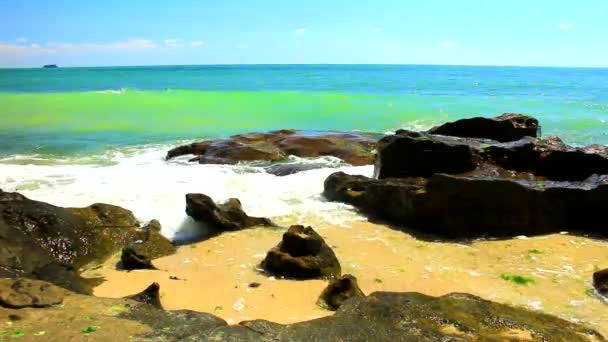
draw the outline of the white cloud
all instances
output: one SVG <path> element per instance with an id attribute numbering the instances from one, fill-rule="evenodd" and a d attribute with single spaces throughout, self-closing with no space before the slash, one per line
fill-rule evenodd
<path id="1" fill-rule="evenodd" d="M 298 34 L 303 34 L 308 30 L 305 28 L 299 28 L 295 30 L 295 33 Z"/>
<path id="2" fill-rule="evenodd" d="M 153 49 L 159 47 L 156 43 L 150 40 L 140 39 L 136 39 L 132 40 L 122 41 L 108 43 L 94 44 L 84 43 L 86 44 L 62 43 L 51 43 L 47 44 L 48 47 L 56 51 L 75 52 L 87 52 L 89 51 L 104 52 L 120 50 L 132 50 Z"/>
<path id="3" fill-rule="evenodd" d="M 20 37 L 16 39 L 16 42 L 20 43 L 24 43 L 28 41 L 28 38 L 24 37 Z"/>
<path id="4" fill-rule="evenodd" d="M 379 33 L 383 31 L 383 28 L 379 27 L 375 27 L 371 30 L 375 33 Z"/>
<path id="5" fill-rule="evenodd" d="M 456 48 L 457 46 L 457 44 L 452 42 L 444 42 L 440 44 L 440 47 L 445 49 L 449 49 Z"/>
<path id="6" fill-rule="evenodd" d="M 175 38 L 171 39 L 168 39 L 164 40 L 164 43 L 166 47 L 174 48 L 176 47 L 180 47 L 184 45 L 183 42 L 183 40 L 179 38 Z"/>
<path id="7" fill-rule="evenodd" d="M 199 47 L 204 45 L 206 44 L 202 41 L 192 41 L 191 43 L 190 41 L 190 46 L 195 47 Z"/>
<path id="8" fill-rule="evenodd" d="M 559 29 L 565 30 L 566 29 L 570 29 L 574 26 L 572 24 L 568 23 L 561 23 L 558 25 Z"/>

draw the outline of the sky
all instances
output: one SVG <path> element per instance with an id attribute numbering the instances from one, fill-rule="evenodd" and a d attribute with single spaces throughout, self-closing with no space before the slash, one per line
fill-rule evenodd
<path id="1" fill-rule="evenodd" d="M 145 0 L 77 0 L 1 0 L 0 5 L 0 67 L 38 67 L 47 63 L 65 66 L 159 65 L 192 64 L 420 64 L 608 67 L 608 0 L 409 0 L 307 0 L 303 1 L 267 0 Z"/>

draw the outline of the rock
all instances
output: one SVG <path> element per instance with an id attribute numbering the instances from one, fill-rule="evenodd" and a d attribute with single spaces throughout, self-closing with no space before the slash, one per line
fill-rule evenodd
<path id="1" fill-rule="evenodd" d="M 162 311 L 142 305 L 122 314 L 119 318 L 139 321 L 151 327 L 152 332 L 135 336 L 140 339 L 199 341 L 405 341 L 492 341 L 513 340 L 513 334 L 528 335 L 535 341 L 607 341 L 597 332 L 584 326 L 541 313 L 487 301 L 473 295 L 454 293 L 439 297 L 432 297 L 417 293 L 400 293 L 376 292 L 367 297 L 356 297 L 344 302 L 334 315 L 303 322 L 285 325 L 262 320 L 247 321 L 231 326 L 219 318 L 209 314 L 184 310 L 176 311 Z"/>
<path id="2" fill-rule="evenodd" d="M 394 135 L 386 136 L 378 141 L 378 155 L 376 160 L 374 174 L 376 178 L 413 177 L 428 177 L 435 173 L 461 173 L 474 170 L 479 165 L 481 158 L 478 149 L 482 146 L 480 142 L 459 138 L 436 136 L 422 133 L 400 130 Z"/>
<path id="3" fill-rule="evenodd" d="M 351 204 L 372 217 L 425 233 L 437 234 L 443 237 L 460 238 L 546 234 L 562 230 L 602 234 L 608 234 L 598 223 L 603 221 L 601 208 L 608 195 L 608 148 L 596 145 L 584 147 L 570 147 L 556 137 L 541 139 L 526 136 L 516 141 L 504 142 L 482 138 L 466 138 L 400 130 L 396 134 L 379 139 L 374 173 L 375 179 L 352 177 L 338 172 L 326 179 L 324 194 L 326 198 Z M 526 129 L 535 127 L 538 123 L 525 119 L 522 124 L 519 117 L 504 117 L 501 125 L 516 126 L 520 123 Z M 457 124 L 467 126 L 477 119 Z"/>
<path id="4" fill-rule="evenodd" d="M 84 208 L 61 208 L 46 203 L 31 200 L 17 193 L 0 192 L 0 277 L 29 277 L 46 281 L 82 293 L 90 293 L 93 282 L 79 277 L 78 270 L 102 262 L 131 242 L 142 239 L 145 233 L 137 228 L 138 224 L 130 211 L 119 207 L 105 204 L 97 204 Z"/>
<path id="5" fill-rule="evenodd" d="M 479 117 L 462 119 L 454 122 L 450 122 L 430 129 L 428 133 L 448 136 L 468 138 L 483 138 L 495 140 L 501 142 L 515 141 L 527 136 L 535 138 L 540 131 L 540 126 L 538 120 L 532 117 L 520 114 L 507 113 L 494 118 L 487 118 Z"/>
<path id="6" fill-rule="evenodd" d="M 594 272 L 593 277 L 593 285 L 596 290 L 601 294 L 605 296 L 608 296 L 608 269 L 605 269 L 600 271 Z"/>
<path id="7" fill-rule="evenodd" d="M 320 296 L 318 302 L 320 306 L 333 310 L 337 310 L 341 306 L 344 301 L 353 297 L 363 297 L 365 296 L 359 287 L 356 278 L 351 275 L 344 275 L 338 279 L 332 279 Z"/>
<path id="8" fill-rule="evenodd" d="M 160 285 L 155 282 L 149 286 L 141 292 L 137 294 L 125 297 L 125 298 L 134 300 L 135 301 L 151 305 L 156 308 L 162 309 L 160 298 Z"/>
<path id="9" fill-rule="evenodd" d="M 328 199 L 352 204 L 368 215 L 422 232 L 449 238 L 473 238 L 482 236 L 503 237 L 522 235 L 540 235 L 564 231 L 590 233 L 606 235 L 608 231 L 597 223 L 603 221 L 603 208 L 608 198 L 608 176 L 591 177 L 583 182 L 560 182 L 535 179 L 533 176 L 516 174 L 509 177 L 509 172 L 498 168 L 488 170 L 484 169 L 463 175 L 436 174 L 428 178 L 409 178 L 378 180 L 360 176 L 350 176 L 340 172 L 330 175 L 325 182 L 324 196 Z"/>
<path id="10" fill-rule="evenodd" d="M 186 194 L 186 213 L 196 221 L 201 222 L 210 226 L 218 231 L 233 231 L 247 228 L 255 226 L 274 226 L 273 222 L 266 218 L 251 217 L 246 214 L 242 209 L 241 203 L 238 199 L 232 198 L 222 204 L 216 205 L 209 196 L 202 194 Z"/>
<path id="11" fill-rule="evenodd" d="M 160 233 L 162 229 L 162 225 L 161 224 L 158 220 L 154 219 L 150 221 L 141 229 L 153 231 Z"/>
<path id="12" fill-rule="evenodd" d="M 278 162 L 287 160 L 288 156 L 307 157 L 333 156 L 339 158 L 352 165 L 364 165 L 373 163 L 374 158 L 373 151 L 375 147 L 375 141 L 373 135 L 358 133 L 341 133 L 337 132 L 317 133 L 309 133 L 292 130 L 281 130 L 267 133 L 252 133 L 235 135 L 228 138 L 194 143 L 172 149 L 167 154 L 166 159 L 170 159 L 178 156 L 192 154 L 199 157 L 194 159 L 203 164 L 233 164 L 244 161 L 255 161 Z"/>
<path id="13" fill-rule="evenodd" d="M 270 250 L 261 264 L 263 269 L 273 274 L 289 278 L 304 279 L 340 277 L 341 272 L 340 265 L 335 255 L 329 246 L 325 242 L 322 237 L 315 232 L 311 227 L 306 227 L 299 225 L 293 225 L 283 235 L 282 241 L 275 247 Z"/>
<path id="14" fill-rule="evenodd" d="M 122 250 L 121 259 L 122 268 L 127 270 L 140 269 L 156 269 L 152 264 L 152 260 L 163 256 L 172 255 L 175 251 L 175 247 L 170 241 L 155 231 L 149 230 L 145 232 L 145 239 L 136 241 L 130 244 Z"/>
<path id="15" fill-rule="evenodd" d="M 267 173 L 272 174 L 276 176 L 285 176 L 293 174 L 300 172 L 305 171 L 328 167 L 328 165 L 324 163 L 317 163 L 295 164 L 291 164 L 282 163 L 278 164 L 274 164 L 264 169 Z"/>
<path id="16" fill-rule="evenodd" d="M 18 308 L 32 307 L 39 308 L 52 306 L 62 304 L 64 295 L 63 290 L 52 284 L 43 281 L 23 278 L 9 279 L 5 278 L 0 280 L 0 306 L 8 308 Z"/>

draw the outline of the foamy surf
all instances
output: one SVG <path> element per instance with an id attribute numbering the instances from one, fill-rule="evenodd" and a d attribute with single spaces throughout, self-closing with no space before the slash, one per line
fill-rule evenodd
<path id="1" fill-rule="evenodd" d="M 334 158 L 318 158 L 313 161 L 291 158 L 290 163 L 306 162 L 323 163 L 328 167 L 301 172 L 291 175 L 280 177 L 266 173 L 262 167 L 247 165 L 202 165 L 187 163 L 186 158 L 180 158 L 167 162 L 163 158 L 169 146 L 155 145 L 115 150 L 94 156 L 51 159 L 39 156 L 28 156 L 22 155 L 5 158 L 0 162 L 0 188 L 6 191 L 17 191 L 32 199 L 51 203 L 58 206 L 79 207 L 101 202 L 118 205 L 130 209 L 142 223 L 157 218 L 163 225 L 162 233 L 169 238 L 175 237 L 178 232 L 188 230 L 192 223 L 185 213 L 185 193 L 205 193 L 218 202 L 233 197 L 239 198 L 247 214 L 272 218 L 289 217 L 298 223 L 306 224 L 309 220 L 336 225 L 346 225 L 354 220 L 363 219 L 350 206 L 325 201 L 321 195 L 325 178 L 335 171 L 343 171 L 351 174 L 372 175 L 373 166 L 354 167 L 345 165 Z"/>

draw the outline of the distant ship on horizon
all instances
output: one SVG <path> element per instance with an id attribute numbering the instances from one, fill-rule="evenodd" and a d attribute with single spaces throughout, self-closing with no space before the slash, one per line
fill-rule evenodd
<path id="1" fill-rule="evenodd" d="M 57 68 L 59 67 L 55 64 L 46 64 L 48 65 L 44 65 L 43 68 Z"/>

